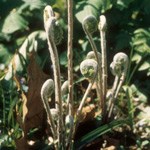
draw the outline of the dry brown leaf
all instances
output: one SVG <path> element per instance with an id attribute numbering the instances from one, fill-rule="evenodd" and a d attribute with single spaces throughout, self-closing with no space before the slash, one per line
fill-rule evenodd
<path id="1" fill-rule="evenodd" d="M 23 92 L 22 94 L 23 106 L 23 114 L 22 118 L 23 122 L 22 121 L 23 127 L 23 135 L 20 139 L 16 140 L 16 146 L 18 150 L 28 150 L 29 148 L 28 144 L 27 143 L 27 135 L 30 129 L 38 127 L 42 127 L 45 125 L 46 125 L 47 120 L 46 117 L 45 112 L 41 98 L 40 91 L 42 86 L 45 81 L 45 80 L 49 78 L 49 76 L 44 73 L 39 67 L 36 62 L 35 57 L 35 53 L 32 53 L 31 57 L 30 55 L 30 61 L 28 67 L 28 92 L 26 96 Z M 18 88 L 20 87 L 20 86 L 17 80 Z"/>
<path id="2" fill-rule="evenodd" d="M 27 140 L 23 137 L 21 138 L 16 140 L 15 142 L 17 150 L 28 150 L 29 148 L 28 143 L 27 145 Z"/>
<path id="3" fill-rule="evenodd" d="M 30 57 L 30 62 L 28 68 L 28 79 L 29 77 L 28 83 L 28 87 L 29 87 L 27 95 L 27 101 L 26 106 L 28 110 L 28 112 L 25 117 L 24 115 L 25 120 L 24 121 L 25 133 L 26 133 L 32 128 L 42 126 L 43 120 L 47 121 L 46 120 L 44 113 L 45 113 L 43 105 L 40 94 L 41 88 L 46 79 L 47 79 L 50 77 L 44 73 L 39 67 L 36 62 L 35 57 L 35 53 L 31 53 L 33 54 Z"/>

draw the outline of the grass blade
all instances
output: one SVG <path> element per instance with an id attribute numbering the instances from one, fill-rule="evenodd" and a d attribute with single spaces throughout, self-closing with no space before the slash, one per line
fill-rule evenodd
<path id="1" fill-rule="evenodd" d="M 82 137 L 75 143 L 74 148 L 74 149 L 78 149 L 78 150 L 84 147 L 85 145 L 94 140 L 100 136 L 112 130 L 112 128 L 115 128 L 124 124 L 127 124 L 128 123 L 128 119 L 123 119 L 125 120 L 115 120 L 108 124 L 106 124 L 90 132 L 84 136 Z"/>

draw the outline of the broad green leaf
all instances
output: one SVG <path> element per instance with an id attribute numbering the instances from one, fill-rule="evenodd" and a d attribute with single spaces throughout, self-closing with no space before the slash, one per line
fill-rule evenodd
<path id="1" fill-rule="evenodd" d="M 142 56 L 140 54 L 136 53 L 135 53 L 132 58 L 131 60 L 136 62 L 137 64 L 140 60 L 141 62 Z"/>
<path id="2" fill-rule="evenodd" d="M 89 133 L 88 133 L 84 136 L 79 139 L 75 144 L 75 149 L 80 149 L 82 148 L 87 144 L 91 142 L 102 135 L 110 131 L 114 128 L 121 126 L 121 125 L 129 123 L 127 119 L 123 119 L 125 120 L 115 120 L 108 124 L 106 124 L 94 130 Z"/>
<path id="3" fill-rule="evenodd" d="M 147 99 L 148 99 L 146 95 L 143 94 L 145 93 L 140 92 L 139 88 L 140 87 L 134 84 L 133 83 L 130 87 L 130 88 L 132 91 L 132 98 L 135 99 L 137 100 L 135 101 L 140 101 L 145 103 L 146 101 L 147 103 Z"/>
<path id="4" fill-rule="evenodd" d="M 38 14 L 34 12 L 34 13 L 33 15 L 33 11 L 38 9 L 38 11 L 39 9 L 42 13 L 44 8 L 46 5 L 53 5 L 55 2 L 55 0 L 51 0 L 50 2 L 47 0 L 21 0 L 24 2 L 23 5 L 22 5 L 18 8 L 18 12 L 21 14 L 24 14 L 26 16 L 36 15 L 35 16 Z"/>
<path id="5" fill-rule="evenodd" d="M 40 49 L 41 49 L 45 46 L 44 44 L 46 40 L 46 35 L 44 31 L 39 31 L 41 30 L 37 31 L 36 31 L 30 34 L 24 42 L 18 51 L 14 56 L 14 61 L 13 61 L 15 64 L 15 69 L 17 70 L 12 70 L 12 63 L 9 64 L 8 71 L 5 77 L 6 80 L 9 80 L 12 76 L 12 71 L 14 71 L 18 73 L 23 73 L 23 72 L 26 68 L 26 66 L 28 62 L 29 58 L 28 60 L 29 55 L 28 54 L 34 51 L 37 53 L 37 50 L 39 53 Z M 39 57 L 38 55 L 37 57 Z"/>
<path id="6" fill-rule="evenodd" d="M 134 31 L 134 35 L 132 39 L 133 44 L 135 51 L 145 54 L 143 53 L 150 53 L 150 30 L 148 29 L 138 28 L 140 29 L 138 29 Z"/>
<path id="7" fill-rule="evenodd" d="M 149 37 L 150 37 L 150 33 L 148 29 L 148 31 L 142 28 L 140 28 L 136 30 L 135 29 L 134 34 L 140 34 L 140 33 L 144 34 Z"/>
<path id="8" fill-rule="evenodd" d="M 6 41 L 4 40 L 9 41 L 10 41 L 11 37 L 11 35 L 5 34 L 1 32 L 0 33 L 0 41 Z M 1 27 L 0 29 L 1 31 Z"/>
<path id="9" fill-rule="evenodd" d="M 43 6 L 44 2 L 43 4 L 41 0 L 21 0 L 24 1 L 27 6 L 29 6 L 29 8 L 30 10 L 39 9 Z"/>
<path id="10" fill-rule="evenodd" d="M 121 11 L 123 8 L 127 8 L 130 3 L 134 1 L 135 0 L 117 0 L 117 5 L 120 7 L 118 7 Z"/>
<path id="11" fill-rule="evenodd" d="M 146 40 L 147 39 L 142 38 L 138 40 L 136 40 L 133 44 L 134 46 L 138 46 L 143 45 L 144 42 L 145 44 Z"/>
<path id="12" fill-rule="evenodd" d="M 142 54 L 145 54 L 148 53 L 146 54 L 150 53 L 150 47 L 145 43 L 143 43 L 143 44 L 135 46 L 134 49 L 136 51 Z"/>
<path id="13" fill-rule="evenodd" d="M 15 10 L 13 10 L 6 18 L 3 24 L 2 28 L 2 32 L 4 33 L 11 34 L 19 30 L 24 30 L 28 28 L 28 22 Z"/>
<path id="14" fill-rule="evenodd" d="M 47 0 L 23 0 L 21 1 L 25 2 L 25 6 L 29 7 L 29 8 L 31 11 L 35 9 L 40 9 L 49 4 L 49 5 L 53 5 L 54 4 L 56 0 L 49 0 L 51 1 Z"/>
<path id="15" fill-rule="evenodd" d="M 99 17 L 101 13 L 103 13 L 108 10 L 112 8 L 113 4 L 117 3 L 116 2 L 116 0 L 82 0 L 84 1 L 79 1 L 76 5 L 76 12 L 77 10 L 76 16 L 80 23 L 82 23 L 83 19 L 88 15 L 93 15 L 97 18 Z"/>
<path id="16" fill-rule="evenodd" d="M 150 61 L 144 61 L 144 63 L 140 66 L 138 70 L 141 71 L 145 70 L 150 69 Z"/>
<path id="17" fill-rule="evenodd" d="M 0 44 L 0 63 L 8 64 L 9 61 L 12 55 L 10 54 L 12 53 L 9 53 L 7 48 L 4 44 Z"/>

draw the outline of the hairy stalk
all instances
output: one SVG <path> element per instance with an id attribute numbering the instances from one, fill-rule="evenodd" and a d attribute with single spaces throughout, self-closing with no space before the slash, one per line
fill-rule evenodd
<path id="1" fill-rule="evenodd" d="M 115 93 L 118 85 L 119 79 L 118 75 L 117 77 L 116 75 L 114 82 L 112 90 L 111 97 L 109 100 L 109 102 L 107 110 L 108 114 L 108 118 L 112 117 L 111 116 L 112 111 L 114 104 L 115 99 L 114 96 L 115 98 Z"/>
<path id="2" fill-rule="evenodd" d="M 115 79 L 114 85 L 115 84 L 116 84 L 115 88 L 116 87 L 115 91 L 113 91 L 112 103 L 111 103 L 109 112 L 108 117 L 109 118 L 110 118 L 113 110 L 114 104 L 115 101 L 118 95 L 119 91 L 120 90 L 123 83 L 125 79 L 127 72 L 128 64 L 129 62 L 128 57 L 125 53 L 119 52 L 121 53 L 118 53 L 114 56 L 113 61 L 110 66 L 111 68 L 112 74 L 116 76 L 116 78 L 118 78 L 117 82 Z M 116 82 L 118 83 L 115 83 Z"/>
<path id="3" fill-rule="evenodd" d="M 122 86 L 123 83 L 125 79 L 125 75 L 122 75 L 120 78 L 120 80 L 117 88 L 116 91 L 114 98 L 116 99 L 118 95 L 119 91 Z"/>
<path id="4" fill-rule="evenodd" d="M 101 65 L 101 61 L 98 56 L 98 51 L 94 41 L 93 40 L 91 33 L 89 32 L 85 26 L 84 21 L 82 25 L 84 30 L 84 31 L 86 34 L 88 38 L 93 51 L 94 51 L 95 57 L 98 64 L 98 84 L 96 84 L 97 88 L 97 93 L 100 93 L 98 94 L 99 100 L 101 103 L 103 100 L 102 84 L 102 79 L 101 72 L 102 74 Z"/>
<path id="5" fill-rule="evenodd" d="M 72 138 L 74 137 L 72 137 L 73 135 L 73 131 L 74 127 L 73 129 L 74 125 L 74 117 L 70 115 L 67 115 L 65 119 L 66 131 L 66 147 L 68 150 L 72 150 L 73 148 L 72 149 L 73 143 L 74 142 Z"/>
<path id="6" fill-rule="evenodd" d="M 87 88 L 86 91 L 81 101 L 80 105 L 79 106 L 77 110 L 77 115 L 76 115 L 76 123 L 74 128 L 74 134 L 75 134 L 76 130 L 78 128 L 79 122 L 81 116 L 82 109 L 85 103 L 85 101 L 89 93 L 90 93 L 91 89 L 95 80 L 95 78 L 89 84 Z M 75 136 L 75 135 L 74 136 Z"/>
<path id="7" fill-rule="evenodd" d="M 73 145 L 73 141 L 74 143 L 73 138 L 73 127 L 71 127 L 70 130 L 68 137 L 66 147 L 69 149 L 67 150 L 71 150 Z"/>
<path id="8" fill-rule="evenodd" d="M 94 80 L 91 82 L 90 82 L 83 97 L 77 111 L 77 118 L 81 118 L 80 117 L 81 113 L 83 107 L 85 103 L 85 101 L 88 95 L 91 90 L 92 86 L 94 82 Z M 77 120 L 78 120 L 79 119 L 77 119 Z"/>
<path id="9" fill-rule="evenodd" d="M 122 53 L 122 55 L 124 55 L 123 59 L 124 57 L 123 64 L 123 68 L 124 68 L 122 72 L 118 86 L 116 90 L 115 97 L 113 98 L 117 98 L 119 91 L 126 77 L 127 73 L 128 66 L 129 62 L 128 56 L 127 55 Z M 121 53 L 120 52 L 120 54 L 121 54 Z M 117 54 L 116 53 L 116 55 L 117 55 Z"/>
<path id="10" fill-rule="evenodd" d="M 119 80 L 119 76 L 115 76 L 115 78 L 111 92 L 111 97 L 110 98 L 111 100 L 108 102 L 110 102 L 107 109 L 108 111 L 110 107 L 109 108 L 111 101 L 112 99 L 113 100 L 115 95 L 116 90 L 118 85 Z"/>
<path id="11" fill-rule="evenodd" d="M 76 123 L 74 128 L 74 132 L 73 134 L 75 137 L 75 133 L 77 129 L 79 124 L 79 120 L 81 119 L 81 115 L 82 109 L 85 103 L 85 101 L 89 93 L 90 92 L 94 82 L 97 76 L 98 70 L 98 65 L 97 61 L 96 61 L 93 59 L 87 59 L 83 61 L 82 61 L 80 65 L 80 70 L 82 75 L 88 79 L 89 79 L 89 84 L 83 97 L 79 106 L 77 110 L 76 117 Z"/>
<path id="12" fill-rule="evenodd" d="M 58 145 L 56 144 L 57 138 L 57 130 L 55 126 L 54 120 L 53 120 L 52 116 L 48 102 L 49 101 L 44 98 L 42 98 L 44 105 L 47 115 L 48 121 L 51 127 L 52 134 L 54 139 L 54 145 L 56 149 L 57 150 L 58 150 Z"/>
<path id="13" fill-rule="evenodd" d="M 105 108 L 106 110 L 105 106 L 105 102 L 107 90 L 107 58 L 106 54 L 107 56 L 106 51 L 106 36 L 105 38 L 106 34 L 105 36 L 106 28 L 106 20 L 105 16 L 101 15 L 103 16 L 100 16 L 100 22 L 99 26 L 100 32 L 101 41 L 101 45 L 102 61 L 102 86 L 103 92 L 102 107 L 102 114 L 105 118 Z"/>
<path id="14" fill-rule="evenodd" d="M 98 81 L 101 81 L 100 76 L 99 74 L 97 77 L 97 80 L 95 84 L 96 84 L 96 92 L 98 99 L 98 105 L 101 106 L 102 92 L 101 88 L 102 89 L 101 87 L 100 89 L 100 82 Z"/>
<path id="15" fill-rule="evenodd" d="M 44 22 L 45 28 L 48 44 L 50 55 L 52 61 L 54 73 L 55 92 L 55 99 L 56 107 L 58 110 L 59 117 L 58 126 L 58 132 L 59 136 L 58 140 L 58 144 L 60 145 L 63 143 L 61 143 L 63 135 L 62 134 L 64 126 L 63 125 L 63 115 L 62 108 L 61 91 L 61 86 L 60 69 L 58 55 L 56 46 L 54 41 L 54 37 L 52 37 L 52 35 L 54 36 L 52 32 L 53 30 L 53 22 L 55 21 L 55 17 L 53 15 L 52 10 L 50 6 L 46 6 L 45 10 L 44 11 Z"/>
<path id="16" fill-rule="evenodd" d="M 49 101 L 50 98 L 54 91 L 54 83 L 52 79 L 47 79 L 49 80 L 46 80 L 42 86 L 41 91 L 41 98 L 45 109 L 47 114 L 48 123 L 50 124 L 51 129 L 54 140 L 54 145 L 56 149 L 58 149 L 58 145 L 56 144 L 57 138 L 57 130 L 55 125 L 53 116 L 52 116 L 48 101 Z"/>
<path id="17" fill-rule="evenodd" d="M 122 85 L 125 79 L 125 76 L 121 76 L 119 80 L 119 82 L 117 86 L 117 90 L 116 88 L 115 94 L 113 98 L 112 104 L 111 104 L 108 116 L 108 118 L 111 118 L 114 106 L 115 101 L 117 97 Z"/>
<path id="18" fill-rule="evenodd" d="M 72 38 L 73 40 L 73 15 L 72 11 L 73 7 L 73 2 L 72 0 L 68 0 L 67 2 L 68 8 L 68 49 L 67 53 L 68 61 L 68 103 L 67 101 L 68 106 L 67 106 L 69 110 L 69 115 L 73 116 L 73 60 L 72 62 L 73 58 L 73 52 L 72 48 L 73 44 Z M 72 136 L 73 125 L 72 127 L 71 125 L 69 134 L 68 139 L 68 144 L 67 144 L 69 149 L 71 148 L 69 147 L 73 144 L 71 144 L 72 142 L 72 138 L 73 134 Z"/>
<path id="19" fill-rule="evenodd" d="M 69 95 L 68 99 L 69 109 L 69 114 L 72 115 L 73 115 L 73 60 L 72 62 L 73 58 L 73 52 L 72 48 L 73 42 L 72 43 L 73 35 L 73 13 L 72 15 L 73 4 L 72 0 L 68 0 L 68 52 L 67 50 L 68 54 L 67 52 L 68 60 L 68 82 L 69 92 L 68 96 Z"/>

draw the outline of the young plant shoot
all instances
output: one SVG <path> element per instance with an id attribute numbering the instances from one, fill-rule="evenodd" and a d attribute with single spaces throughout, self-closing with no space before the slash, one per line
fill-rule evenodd
<path id="1" fill-rule="evenodd" d="M 61 149 L 66 149 L 70 150 L 73 149 L 74 139 L 75 134 L 78 129 L 81 120 L 82 112 L 87 97 L 91 91 L 93 85 L 95 82 L 98 101 L 98 109 L 101 110 L 101 114 L 103 123 L 112 119 L 113 115 L 113 111 L 118 94 L 125 79 L 127 71 L 128 65 L 129 60 L 127 55 L 121 52 L 116 54 L 113 59 L 113 61 L 110 65 L 111 72 L 115 77 L 111 92 L 108 97 L 107 88 L 107 64 L 106 41 L 106 25 L 107 25 L 105 16 L 101 14 L 99 24 L 96 18 L 92 14 L 85 17 L 82 24 L 83 29 L 88 39 L 92 49 L 87 55 L 86 59 L 81 62 L 80 67 L 80 71 L 83 76 L 89 81 L 89 83 L 76 111 L 75 110 L 73 92 L 74 92 L 73 85 L 73 13 L 72 15 L 73 4 L 72 0 L 67 0 L 68 12 L 68 41 L 67 45 L 68 49 L 67 51 L 68 65 L 68 79 L 61 85 L 61 73 L 59 62 L 59 58 L 57 50 L 57 45 L 60 43 L 63 36 L 62 28 L 55 18 L 54 13 L 51 6 L 46 6 L 44 10 L 44 24 L 50 56 L 53 65 L 54 81 L 52 79 L 48 79 L 43 85 L 41 89 L 41 97 L 47 114 L 48 122 L 50 126 L 52 133 L 53 141 L 54 141 L 53 145 L 56 150 Z M 97 48 L 95 43 L 93 39 L 93 33 L 97 31 L 99 27 L 100 33 L 101 51 Z M 49 103 L 51 96 L 54 91 L 55 95 L 55 108 L 50 108 Z"/>

